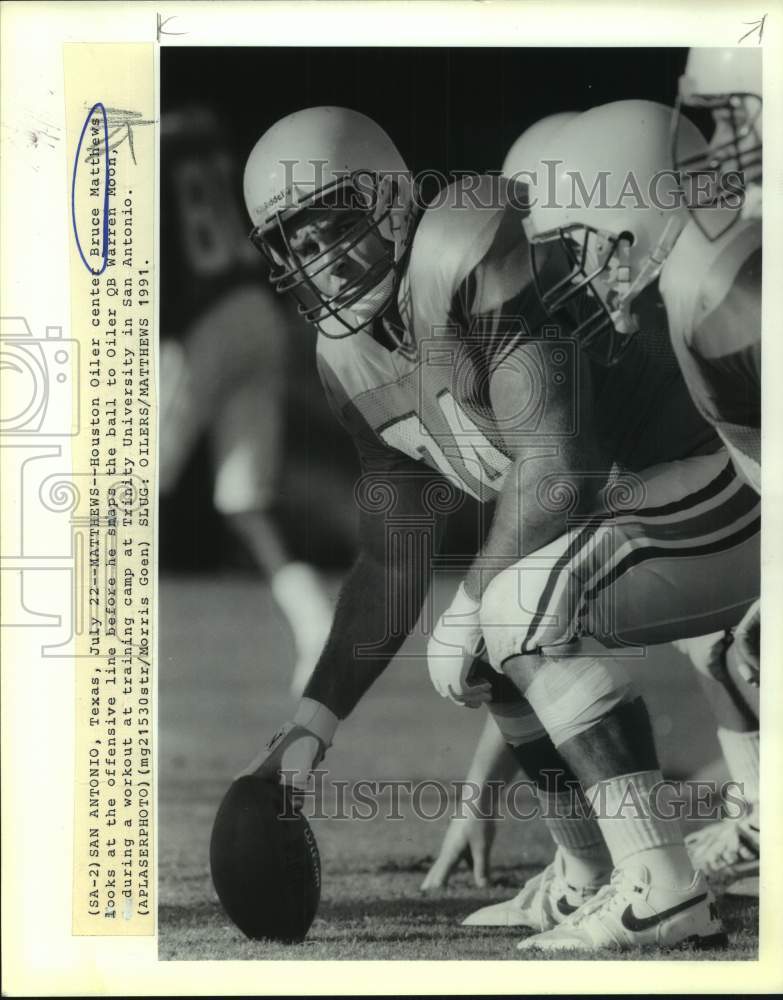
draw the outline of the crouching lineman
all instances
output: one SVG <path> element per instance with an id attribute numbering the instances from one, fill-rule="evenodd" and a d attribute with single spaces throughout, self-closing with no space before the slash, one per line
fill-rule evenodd
<path id="1" fill-rule="evenodd" d="M 682 79 L 672 135 L 673 168 L 714 178 L 727 190 L 731 172 L 741 171 L 745 191 L 740 211 L 700 211 L 689 204 L 693 217 L 664 268 L 661 287 L 669 311 L 670 331 L 686 382 L 702 415 L 718 430 L 738 470 L 757 491 L 760 487 L 760 227 L 746 224 L 761 217 L 761 58 L 755 49 L 692 49 Z M 736 629 L 674 643 L 691 659 L 718 724 L 717 734 L 731 779 L 741 785 L 746 803 L 745 814 L 707 826 L 685 839 L 694 864 L 710 873 L 752 875 L 758 871 L 758 744 L 758 697 L 745 683 L 758 673 L 758 601 Z M 423 889 L 442 885 L 466 848 L 472 855 L 475 870 L 486 880 L 492 823 L 471 812 L 452 820 L 438 858 L 423 883 Z M 503 167 L 504 176 L 527 176 L 558 130 L 577 116 L 569 112 L 550 116 L 530 127 L 510 149 Z M 538 925 L 530 891 L 523 890 L 516 898 L 475 911 L 464 923 L 477 925 Z M 479 785 L 504 777 L 505 762 L 490 719 L 475 754 L 468 780 Z M 715 122 L 708 146 L 690 155 L 679 153 L 683 109 L 709 110 Z M 757 879 L 744 877 L 727 891 L 757 892 Z M 706 291 L 697 333 L 688 320 L 694 317 L 694 305 Z M 704 288 L 711 265 L 721 257 L 724 267 Z M 741 291 L 734 279 L 741 264 Z M 666 166 L 660 149 L 660 170 Z"/>
<path id="2" fill-rule="evenodd" d="M 591 351 L 544 320 L 531 280 L 519 200 L 502 198 L 495 178 L 467 178 L 450 186 L 420 217 L 406 166 L 385 133 L 363 116 L 339 108 L 316 108 L 286 117 L 260 139 L 245 169 L 245 193 L 257 243 L 272 262 L 272 281 L 299 298 L 303 314 L 319 328 L 318 359 L 327 393 L 359 448 L 364 474 L 358 488 L 362 550 L 341 594 L 332 631 L 295 715 L 245 773 L 301 782 L 321 760 L 338 727 L 399 648 L 423 608 L 444 511 L 453 500 L 444 480 L 486 502 L 496 500 L 490 534 L 429 647 L 430 672 L 437 689 L 463 706 L 487 702 L 528 776 L 544 784 L 547 772 L 601 794 L 605 802 L 596 822 L 566 786 L 545 789 L 557 802 L 548 825 L 560 848 L 549 881 L 558 912 L 617 912 L 609 941 L 599 933 L 580 946 L 717 945 L 726 940 L 703 877 L 693 872 L 677 822 L 645 809 L 641 817 L 615 818 L 628 790 L 644 803 L 660 776 L 646 709 L 615 660 L 582 647 L 583 656 L 542 656 L 538 651 L 582 631 L 633 643 L 700 634 L 732 625 L 750 602 L 757 559 L 755 495 L 738 482 L 714 434 L 694 410 L 676 365 L 639 338 L 612 367 L 617 337 L 588 337 Z M 521 637 L 516 569 L 520 556 L 531 556 L 538 573 L 522 575 L 537 593 L 521 595 L 534 612 Z M 502 683 L 471 676 L 470 665 L 483 633 L 493 667 L 508 675 Z M 584 607 L 558 607 L 579 572 L 587 575 Z M 604 490 L 612 466 L 643 474 L 614 490 Z M 559 281 L 566 255 L 557 247 L 541 270 Z M 569 322 L 584 315 L 587 302 L 570 309 Z M 565 535 L 574 518 L 585 519 L 571 538 Z M 661 328 L 651 301 L 651 329 Z M 618 621 L 602 620 L 604 604 Z M 621 872 L 608 883 L 612 865 Z"/>
<path id="3" fill-rule="evenodd" d="M 607 494 L 603 510 L 573 520 L 571 530 L 494 576 L 473 608 L 472 633 L 465 625 L 465 640 L 484 636 L 492 665 L 519 686 L 558 750 L 581 780 L 616 869 L 609 884 L 557 925 L 522 942 L 519 948 L 549 950 L 623 947 L 636 943 L 670 944 L 677 940 L 717 940 L 717 914 L 703 875 L 694 875 L 685 847 L 650 796 L 661 777 L 641 729 L 629 725 L 627 684 L 605 647 L 660 643 L 697 636 L 736 625 L 758 595 L 758 496 L 737 475 L 724 447 L 706 456 L 692 453 L 642 470 L 620 506 Z M 532 270 L 542 301 L 553 320 L 580 304 L 579 322 L 574 334 L 585 351 L 620 369 L 645 337 L 653 354 L 657 350 L 644 317 L 645 299 L 688 216 L 666 157 L 672 110 L 648 102 L 626 101 L 588 111 L 564 127 L 540 153 L 531 188 L 531 212 L 524 225 L 531 243 Z M 680 438 L 668 398 L 661 398 L 653 423 L 661 437 Z M 548 255 L 556 248 L 568 256 L 572 266 L 565 278 L 546 273 Z M 704 147 L 696 128 L 683 121 L 680 142 L 690 156 Z M 458 656 L 445 672 L 431 665 L 439 683 L 460 692 Z M 489 552 L 503 513 L 502 496 L 489 539 Z M 581 514 L 576 491 L 566 498 L 575 516 Z M 468 575 L 467 585 L 475 595 L 481 588 Z M 631 801 L 636 804 L 627 816 L 622 808 Z"/>
<path id="4" fill-rule="evenodd" d="M 677 172 L 715 177 L 721 190 L 726 190 L 732 177 L 741 181 L 744 194 L 740 205 L 719 210 L 691 204 L 691 215 L 662 269 L 660 286 L 670 320 L 672 341 L 695 404 L 721 435 L 739 473 L 760 493 L 761 485 L 761 251 L 762 107 L 761 51 L 754 49 L 692 48 L 679 87 L 672 146 L 672 165 Z M 750 706 L 746 681 L 758 684 L 760 604 L 756 602 L 735 631 L 690 642 L 687 650 L 701 669 L 702 682 L 719 721 L 718 737 L 731 778 L 742 785 L 748 810 L 741 818 L 727 818 L 692 835 L 686 841 L 696 864 L 712 872 L 749 875 L 758 873 L 759 730 L 757 697 Z M 714 125 L 707 150 L 695 157 L 681 154 L 680 135 L 688 114 L 710 111 Z M 758 880 L 745 877 L 728 890 L 747 892 Z"/>

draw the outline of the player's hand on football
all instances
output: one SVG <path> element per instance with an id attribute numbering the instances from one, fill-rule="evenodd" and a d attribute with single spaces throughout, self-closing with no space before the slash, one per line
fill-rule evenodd
<path id="1" fill-rule="evenodd" d="M 477 887 L 484 887 L 490 883 L 490 854 L 496 831 L 496 820 L 469 814 L 454 817 L 450 822 L 437 858 L 430 868 L 420 887 L 422 891 L 429 891 L 445 887 L 453 873 L 464 858 L 472 869 L 473 881 Z"/>
<path id="2" fill-rule="evenodd" d="M 480 604 L 466 593 L 462 583 L 452 603 L 439 619 L 428 642 L 427 659 L 430 678 L 433 685 L 440 695 L 463 707 L 475 708 L 491 700 L 491 686 L 486 680 L 471 684 L 467 678 L 474 659 L 484 646 L 479 617 Z"/>
<path id="3" fill-rule="evenodd" d="M 734 631 L 733 635 L 738 671 L 745 681 L 754 686 L 758 686 L 760 671 L 760 600 L 757 600 L 750 608 Z"/>

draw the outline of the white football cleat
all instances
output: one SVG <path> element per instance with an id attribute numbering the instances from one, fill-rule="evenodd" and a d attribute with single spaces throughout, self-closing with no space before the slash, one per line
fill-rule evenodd
<path id="1" fill-rule="evenodd" d="M 483 907 L 467 916 L 462 923 L 466 926 L 483 926 L 528 927 L 540 931 L 548 930 L 558 925 L 598 892 L 600 885 L 576 887 L 568 883 L 565 876 L 564 856 L 559 848 L 552 862 L 540 873 L 528 881 L 518 894 L 509 900 Z"/>
<path id="2" fill-rule="evenodd" d="M 742 875 L 758 874 L 759 868 L 759 833 L 758 808 L 754 805 L 746 815 L 737 819 L 725 818 L 685 837 L 685 844 L 694 867 L 711 874 Z"/>
<path id="3" fill-rule="evenodd" d="M 640 947 L 665 948 L 691 946 L 698 948 L 726 947 L 727 938 L 719 918 L 715 901 L 702 872 L 697 872 L 690 886 L 685 890 L 657 887 L 652 884 L 649 871 L 644 865 L 638 864 L 614 871 L 609 885 L 604 886 L 595 896 L 555 928 L 523 940 L 516 946 L 520 951 L 531 952 L 540 951 L 551 952 L 564 951 L 593 952 L 599 949 L 628 950 Z"/>

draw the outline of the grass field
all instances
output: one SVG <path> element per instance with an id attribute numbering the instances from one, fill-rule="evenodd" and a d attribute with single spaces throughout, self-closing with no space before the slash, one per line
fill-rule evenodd
<path id="1" fill-rule="evenodd" d="M 461 919 L 477 907 L 506 897 L 550 859 L 551 846 L 539 820 L 501 822 L 493 854 L 493 885 L 477 890 L 465 868 L 455 874 L 448 888 L 435 895 L 423 895 L 418 887 L 440 844 L 449 817 L 429 822 L 415 817 L 401 797 L 403 820 L 312 820 L 322 859 L 323 889 L 320 909 L 306 942 L 295 947 L 247 941 L 223 913 L 209 878 L 208 848 L 212 819 L 232 776 L 246 764 L 293 708 L 287 689 L 292 654 L 287 633 L 274 608 L 268 588 L 249 577 L 232 578 L 163 578 L 160 591 L 159 939 L 160 959 L 514 959 L 521 931 L 460 927 Z M 421 641 L 412 640 L 403 659 L 392 665 L 342 730 L 326 761 L 331 779 L 462 779 L 483 721 L 481 714 L 461 711 L 440 700 L 431 689 L 420 657 Z M 715 769 L 717 745 L 706 708 L 682 659 L 664 648 L 646 659 L 638 672 L 651 709 L 665 769 L 671 774 L 719 774 Z M 757 947 L 757 906 L 751 901 L 723 895 L 718 902 L 730 937 L 730 950 L 697 957 L 688 952 L 667 954 L 666 958 L 754 959 Z"/>

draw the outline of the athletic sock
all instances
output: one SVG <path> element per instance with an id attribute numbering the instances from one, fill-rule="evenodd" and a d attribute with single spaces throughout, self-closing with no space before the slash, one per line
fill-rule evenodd
<path id="1" fill-rule="evenodd" d="M 540 816 L 553 840 L 563 855 L 567 880 L 576 887 L 601 883 L 611 870 L 611 859 L 598 824 L 592 815 L 577 782 L 573 781 L 565 791 L 551 791 L 537 784 L 537 796 L 540 808 Z M 524 699 L 511 702 L 492 702 L 488 707 L 506 743 L 523 769 L 534 775 L 536 770 L 531 771 L 530 746 L 545 740 L 548 745 L 546 753 L 546 766 L 563 769 L 567 766 L 561 759 L 531 707 Z M 556 773 L 547 771 L 547 777 L 557 781 Z"/>
<path id="2" fill-rule="evenodd" d="M 563 857 L 566 878 L 569 883 L 577 887 L 601 884 L 607 880 L 612 868 L 612 860 L 601 830 L 595 818 L 589 813 L 589 809 L 579 789 L 557 793 L 549 793 L 539 788 L 537 795 L 541 809 L 541 818 Z"/>
<path id="3" fill-rule="evenodd" d="M 716 732 L 731 779 L 741 785 L 743 798 L 751 805 L 759 801 L 759 732 L 741 732 L 720 727 Z"/>
<path id="4" fill-rule="evenodd" d="M 677 889 L 687 888 L 692 883 L 695 873 L 684 844 L 679 820 L 665 818 L 667 811 L 665 801 L 652 795 L 655 786 L 664 780 L 659 769 L 623 775 L 598 782 L 587 791 L 587 799 L 595 811 L 598 824 L 606 842 L 615 868 L 625 867 L 630 861 L 640 863 L 646 866 L 654 883 Z"/>

